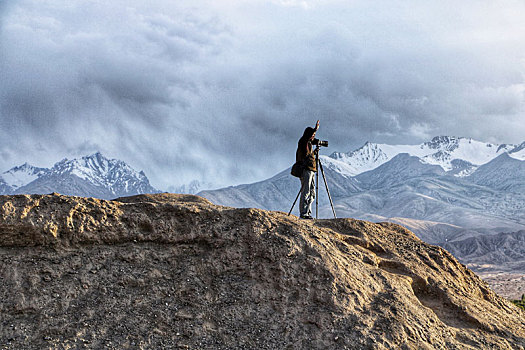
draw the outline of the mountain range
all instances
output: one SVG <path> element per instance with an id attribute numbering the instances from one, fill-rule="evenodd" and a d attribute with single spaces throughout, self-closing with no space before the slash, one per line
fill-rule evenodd
<path id="1" fill-rule="evenodd" d="M 156 193 L 160 192 L 151 186 L 147 177 L 143 171 L 137 172 L 124 162 L 116 159 L 108 159 L 98 152 L 91 155 L 69 160 L 65 158 L 50 168 L 39 168 L 26 163 L 0 174 L 0 194 L 44 194 L 54 192 L 58 192 L 62 194 L 107 199 L 145 193 Z"/>
<path id="2" fill-rule="evenodd" d="M 525 142 L 519 145 L 485 143 L 468 138 L 440 136 L 419 145 L 391 145 L 368 143 L 356 150 L 346 153 L 333 153 L 329 156 L 320 156 L 337 215 L 373 221 L 391 221 L 400 223 L 412 230 L 421 238 L 430 243 L 441 245 L 482 235 L 525 230 Z M 286 169 L 265 181 L 198 193 L 215 203 L 237 207 L 253 207 L 288 212 L 300 188 L 299 180 L 290 175 L 290 169 Z M 323 183 L 320 179 L 319 200 L 319 216 L 325 218 L 331 217 L 332 213 Z"/>
<path id="3" fill-rule="evenodd" d="M 525 251 L 509 251 L 504 243 L 517 232 L 525 230 L 525 144 L 501 144 L 485 143 L 468 138 L 440 136 L 419 145 L 388 145 L 367 142 L 359 149 L 346 153 L 335 153 L 320 156 L 338 217 L 349 217 L 374 221 L 391 221 L 407 227 L 425 241 L 451 249 L 464 262 L 480 266 L 494 256 L 509 256 L 518 261 L 512 266 L 525 266 Z M 143 193 L 158 193 L 142 171 L 138 172 L 122 161 L 104 157 L 100 152 L 72 160 L 65 159 L 48 168 L 36 167 L 26 163 L 0 174 L 0 194 L 42 194 L 54 192 L 70 195 L 107 199 Z M 265 181 L 213 190 L 202 191 L 198 193 L 218 204 L 237 207 L 251 207 L 288 212 L 300 186 L 298 180 L 290 175 L 290 169 L 286 169 Z M 494 238 L 481 244 L 495 251 L 489 255 L 480 250 L 469 252 L 463 248 L 487 235 L 492 235 L 503 244 L 496 244 Z M 332 213 L 324 187 L 321 182 L 319 213 L 320 217 L 331 217 Z M 180 187 L 175 192 L 194 193 L 207 185 L 193 181 L 189 186 Z M 505 259 L 498 258 L 502 265 Z"/>
<path id="4" fill-rule="evenodd" d="M 397 155 L 403 153 L 418 157 L 423 163 L 438 165 L 449 174 L 461 177 L 467 176 L 474 172 L 478 166 L 487 163 L 502 154 L 506 153 L 519 160 L 525 160 L 525 142 L 519 145 L 511 144 L 496 144 L 477 141 L 470 138 L 442 136 L 436 136 L 431 141 L 416 145 L 397 145 L 379 144 L 367 142 L 364 146 L 354 151 L 346 153 L 333 152 L 329 157 L 347 164 L 348 174 L 354 176 L 367 171 L 372 170 L 392 159 Z"/>

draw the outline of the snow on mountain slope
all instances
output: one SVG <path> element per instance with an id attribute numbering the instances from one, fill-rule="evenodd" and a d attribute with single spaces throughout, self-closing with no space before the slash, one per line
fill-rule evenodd
<path id="1" fill-rule="evenodd" d="M 172 193 L 185 194 L 195 194 L 203 190 L 209 190 L 217 188 L 213 183 L 209 182 L 203 182 L 198 180 L 194 180 L 189 183 L 179 186 L 172 186 L 168 187 L 168 192 Z"/>
<path id="2" fill-rule="evenodd" d="M 420 158 L 404 153 L 402 153 L 397 155 L 392 159 L 373 170 L 362 173 L 355 177 L 364 189 L 375 189 L 394 186 L 398 184 L 406 182 L 410 178 L 427 176 L 434 177 L 444 175 L 444 171 L 438 166 L 424 163 Z"/>
<path id="3" fill-rule="evenodd" d="M 124 162 L 120 160 L 106 158 L 99 152 L 92 155 L 70 160 L 65 159 L 55 164 L 47 175 L 50 179 L 59 177 L 70 176 L 75 176 L 93 186 L 101 188 L 110 195 L 99 196 L 103 198 L 114 196 L 121 196 L 142 193 L 154 193 L 158 191 L 151 186 L 144 172 L 137 172 Z"/>
<path id="4" fill-rule="evenodd" d="M 343 161 L 332 158 L 324 155 L 320 155 L 320 160 L 322 165 L 325 169 L 329 169 L 334 171 L 340 174 L 345 177 L 350 177 L 354 176 L 359 173 L 359 170 L 355 167 Z"/>
<path id="5" fill-rule="evenodd" d="M 46 172 L 49 169 L 35 167 L 25 162 L 23 165 L 15 167 L 3 173 L 1 177 L 4 181 L 4 183 L 12 189 L 16 189 L 26 185 L 35 180 Z"/>
<path id="6" fill-rule="evenodd" d="M 525 170 L 521 167 L 525 163 L 510 157 L 506 151 L 515 150 L 521 152 L 516 146 L 487 144 L 468 139 L 437 137 L 430 142 L 416 146 L 393 146 L 368 143 L 360 149 L 348 154 L 333 154 L 329 157 L 320 156 L 338 217 L 350 217 L 372 220 L 376 217 L 418 220 L 441 224 L 421 225 L 414 228 L 422 238 L 438 243 L 459 235 L 482 234 L 517 231 L 525 228 L 525 179 Z M 211 191 L 201 191 L 201 195 L 219 204 L 243 207 L 255 207 L 273 210 L 288 211 L 300 187 L 299 181 L 286 170 L 272 178 L 252 184 L 248 184 Z M 319 195 L 319 217 L 332 217 L 332 211 L 321 180 Z M 445 160 L 453 158 L 455 154 L 469 159 L 450 159 L 451 170 L 447 172 L 442 164 L 429 164 L 429 159 L 436 163 L 441 155 Z M 484 165 L 470 163 L 491 157 L 495 154 L 501 154 Z M 351 175 L 368 167 L 376 167 L 353 176 Z M 433 156 L 423 160 L 425 154 Z M 465 176 L 474 172 L 475 176 Z M 407 152 L 395 154 L 402 150 Z"/>
<path id="7" fill-rule="evenodd" d="M 422 158 L 429 164 L 439 165 L 448 172 L 453 168 L 451 161 L 455 159 L 460 159 L 471 163 L 478 166 L 487 163 L 498 156 L 515 148 L 517 146 L 503 144 L 501 145 L 481 142 L 468 138 L 444 137 L 436 137 L 430 142 L 424 144 L 429 150 L 438 150 Z"/>
<path id="8" fill-rule="evenodd" d="M 6 184 L 7 183 L 3 180 L 1 176 L 0 177 L 0 195 L 7 194 L 12 192 L 12 188 Z"/>
<path id="9" fill-rule="evenodd" d="M 397 154 L 404 153 L 421 157 L 427 154 L 416 145 L 397 145 L 377 144 L 368 142 L 357 150 L 346 153 L 334 153 L 329 157 L 344 163 L 346 163 L 353 172 L 352 177 L 366 171 L 372 170 L 385 163 L 397 155 Z"/>
<path id="10" fill-rule="evenodd" d="M 148 193 L 154 193 L 159 192 L 151 186 L 147 177 L 142 171 L 137 172 L 124 162 L 116 159 L 108 159 L 98 152 L 92 155 L 70 160 L 65 159 L 57 163 L 50 169 L 33 167 L 27 163 L 3 173 L 0 177 L 0 194 L 28 194 L 58 192 L 64 194 L 108 199 L 120 196 Z"/>
<path id="11" fill-rule="evenodd" d="M 521 160 L 525 160 L 525 142 L 523 142 L 523 143 L 512 150 L 508 152 L 509 156 L 516 159 Z"/>
<path id="12" fill-rule="evenodd" d="M 515 150 L 512 157 L 523 157 L 525 160 L 525 146 L 518 150 L 516 145 L 498 144 L 485 143 L 468 138 L 441 136 L 434 138 L 429 142 L 418 145 L 397 145 L 377 144 L 368 142 L 363 146 L 357 150 L 346 153 L 333 153 L 330 157 L 341 162 L 348 164 L 349 168 L 353 170 L 353 176 L 357 175 L 366 171 L 372 170 L 392 159 L 399 154 L 404 153 L 421 158 L 426 163 L 440 166 L 445 170 L 456 176 L 460 177 L 469 175 L 475 170 L 477 166 L 487 163 L 501 154 Z"/>
<path id="13" fill-rule="evenodd" d="M 99 152 L 92 155 L 76 159 L 70 160 L 65 159 L 55 165 L 51 170 L 51 174 L 56 175 L 63 175 L 65 174 L 74 175 L 93 184 L 117 190 L 127 191 L 135 184 L 147 180 L 143 172 L 137 172 L 124 162 L 120 160 L 106 158 Z"/>

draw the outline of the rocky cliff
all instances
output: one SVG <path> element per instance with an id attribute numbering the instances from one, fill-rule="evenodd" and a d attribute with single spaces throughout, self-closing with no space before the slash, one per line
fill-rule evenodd
<path id="1" fill-rule="evenodd" d="M 525 349 L 525 316 L 523 312 L 490 290 L 485 283 L 442 248 L 426 244 L 401 226 L 346 219 L 303 221 L 283 213 L 216 206 L 198 196 L 159 194 L 123 198 L 113 201 L 55 195 L 0 196 L 0 349 L 116 348 L 147 349 L 173 348 L 210 349 L 488 349 Z"/>

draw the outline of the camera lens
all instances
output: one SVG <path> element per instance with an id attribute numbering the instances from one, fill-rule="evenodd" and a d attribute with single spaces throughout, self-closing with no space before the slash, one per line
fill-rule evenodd
<path id="1" fill-rule="evenodd" d="M 324 147 L 328 147 L 328 141 L 325 140 L 313 139 L 312 144 L 317 146 Z"/>

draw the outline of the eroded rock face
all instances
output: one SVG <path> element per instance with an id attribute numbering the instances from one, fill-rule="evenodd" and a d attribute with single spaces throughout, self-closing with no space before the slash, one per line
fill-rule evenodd
<path id="1" fill-rule="evenodd" d="M 525 314 L 491 291 L 486 284 L 441 248 L 424 243 L 401 226 L 345 219 L 311 221 L 301 221 L 284 213 L 216 206 L 198 196 L 160 194 L 129 197 L 111 201 L 56 195 L 0 196 L 0 346 L 9 349 L 115 348 L 296 349 L 455 349 L 525 349 Z"/>

